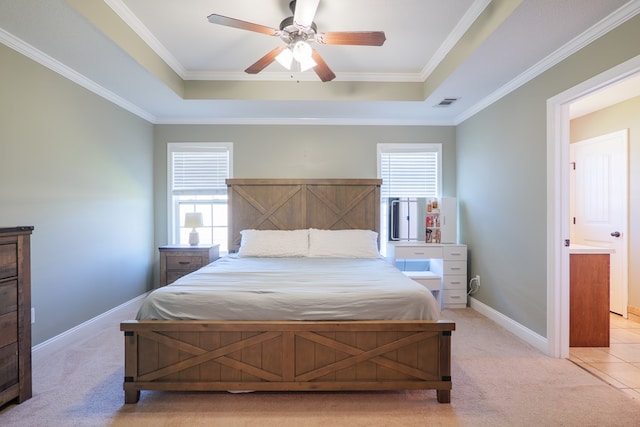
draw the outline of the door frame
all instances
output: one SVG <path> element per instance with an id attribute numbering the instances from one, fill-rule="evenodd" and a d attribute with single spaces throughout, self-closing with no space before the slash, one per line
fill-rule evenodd
<path id="1" fill-rule="evenodd" d="M 547 253 L 547 354 L 553 357 L 569 358 L 569 249 L 565 244 L 569 239 L 569 146 L 570 122 L 569 107 L 572 102 L 636 74 L 640 74 L 640 55 L 639 55 L 565 91 L 547 100 Z"/>

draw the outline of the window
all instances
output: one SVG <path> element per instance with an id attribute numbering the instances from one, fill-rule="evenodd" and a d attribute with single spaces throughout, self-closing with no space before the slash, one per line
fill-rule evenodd
<path id="1" fill-rule="evenodd" d="M 388 144 L 378 144 L 378 177 L 383 179 L 381 190 L 381 251 L 385 251 L 384 242 L 391 240 L 422 240 L 425 229 L 422 219 L 426 212 L 427 199 L 441 196 L 441 176 L 442 148 L 441 144 L 399 144 L 390 143 Z"/>
<path id="2" fill-rule="evenodd" d="M 228 252 L 227 233 L 228 226 L 227 209 L 228 200 L 225 180 L 231 177 L 232 153 L 232 143 L 168 143 L 168 166 L 169 212 L 168 216 L 169 232 L 169 239 L 172 244 L 187 244 L 190 229 L 184 227 L 184 219 L 187 212 L 202 212 L 204 226 L 198 229 L 201 244 L 219 244 L 221 252 Z"/>

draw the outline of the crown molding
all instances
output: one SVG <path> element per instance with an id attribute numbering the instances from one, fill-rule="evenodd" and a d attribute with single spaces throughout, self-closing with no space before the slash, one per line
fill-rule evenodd
<path id="1" fill-rule="evenodd" d="M 209 125 L 305 125 L 328 126 L 455 126 L 454 122 L 450 120 L 400 119 L 360 118 L 297 118 L 293 117 L 277 118 L 198 118 L 164 117 L 154 124 Z"/>
<path id="2" fill-rule="evenodd" d="M 456 117 L 454 121 L 456 126 L 499 100 L 570 56 L 594 41 L 640 13 L 640 1 L 636 0 L 626 4 L 587 30 L 564 45 L 488 96 L 483 99 L 460 115 Z"/>
<path id="3" fill-rule="evenodd" d="M 154 123 L 157 119 L 152 115 L 121 97 L 99 85 L 93 81 L 25 42 L 0 28 L 0 43 L 1 43 L 53 71 L 84 88 L 130 112 L 149 122 Z"/>
<path id="4" fill-rule="evenodd" d="M 422 70 L 420 74 L 420 81 L 425 81 L 437 67 L 446 56 L 460 40 L 484 10 L 491 2 L 491 0 L 476 0 L 463 16 L 461 19 Z"/>
<path id="5" fill-rule="evenodd" d="M 186 69 L 171 53 L 153 34 L 121 0 L 104 0 L 107 5 L 157 54 L 178 76 L 185 80 L 188 73 Z"/>

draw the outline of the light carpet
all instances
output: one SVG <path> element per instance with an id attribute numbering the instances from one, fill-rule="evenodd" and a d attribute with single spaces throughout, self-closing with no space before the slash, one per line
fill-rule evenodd
<path id="1" fill-rule="evenodd" d="M 34 396 L 20 405 L 8 405 L 0 410 L 0 425 L 37 427 L 78 426 L 278 426 L 350 426 L 607 426 L 638 425 L 640 418 L 640 403 L 566 360 L 549 358 L 472 309 L 447 310 L 443 316 L 456 322 L 452 340 L 452 403 L 438 404 L 435 391 L 369 392 L 261 392 L 240 394 L 199 392 L 174 392 L 142 391 L 139 404 L 123 405 L 123 337 L 119 329 L 118 320 L 134 318 L 135 306 L 116 311 L 103 319 L 104 328 L 92 337 L 78 339 L 73 346 L 53 351 L 39 351 L 34 354 L 33 379 Z"/>

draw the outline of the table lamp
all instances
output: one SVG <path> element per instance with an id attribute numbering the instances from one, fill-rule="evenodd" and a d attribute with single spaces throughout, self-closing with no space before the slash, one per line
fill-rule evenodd
<path id="1" fill-rule="evenodd" d="M 193 228 L 189 235 L 189 245 L 195 246 L 199 244 L 199 235 L 196 228 L 203 226 L 203 218 L 202 213 L 191 212 L 185 214 L 185 221 L 184 226 L 187 228 Z"/>

